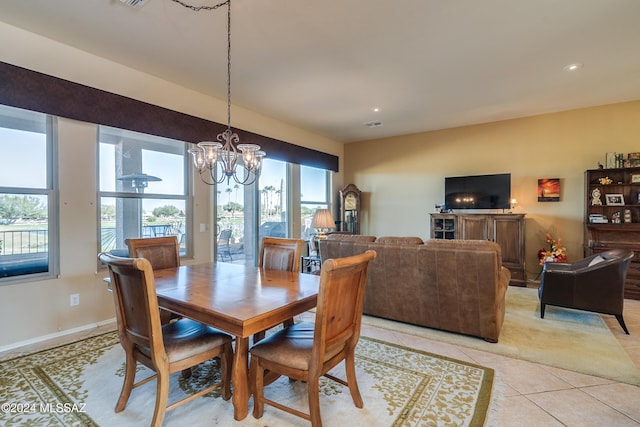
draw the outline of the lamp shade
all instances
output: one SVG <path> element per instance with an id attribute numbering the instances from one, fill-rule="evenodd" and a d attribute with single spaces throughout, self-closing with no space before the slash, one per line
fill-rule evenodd
<path id="1" fill-rule="evenodd" d="M 327 229 L 336 227 L 335 222 L 333 218 L 329 209 L 317 209 L 314 214 L 311 226 L 317 229 Z"/>

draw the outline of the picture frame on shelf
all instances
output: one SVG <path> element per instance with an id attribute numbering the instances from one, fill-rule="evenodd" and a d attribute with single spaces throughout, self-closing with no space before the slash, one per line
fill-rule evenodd
<path id="1" fill-rule="evenodd" d="M 606 205 L 609 206 L 622 206 L 625 204 L 624 201 L 624 194 L 615 193 L 613 194 L 607 194 L 605 195 Z"/>
<path id="2" fill-rule="evenodd" d="M 640 174 L 632 174 L 631 177 L 631 183 L 640 183 Z"/>
<path id="3" fill-rule="evenodd" d="M 625 160 L 625 167 L 640 167 L 640 158 L 634 158 L 636 157 L 632 158 L 629 158 Z"/>

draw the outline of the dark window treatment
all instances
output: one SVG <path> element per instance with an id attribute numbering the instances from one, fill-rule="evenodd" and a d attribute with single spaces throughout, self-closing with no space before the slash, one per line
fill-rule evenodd
<path id="1" fill-rule="evenodd" d="M 0 103 L 6 105 L 72 119 L 196 143 L 200 141 L 213 139 L 227 127 L 224 125 L 133 99 L 16 66 L 0 61 Z M 243 143 L 254 143 L 260 145 L 269 158 L 338 172 L 338 157 L 325 153 L 253 133 L 234 128 Z"/>

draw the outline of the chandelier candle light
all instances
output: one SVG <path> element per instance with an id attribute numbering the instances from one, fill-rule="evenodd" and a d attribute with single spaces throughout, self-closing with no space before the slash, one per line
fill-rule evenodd
<path id="1" fill-rule="evenodd" d="M 227 130 L 217 135 L 217 142 L 209 141 L 204 141 L 197 144 L 197 148 L 192 148 L 187 151 L 193 156 L 194 165 L 200 175 L 202 181 L 209 185 L 221 184 L 226 178 L 228 184 L 232 177 L 236 183 L 243 185 L 252 185 L 260 175 L 262 160 L 266 153 L 260 150 L 260 146 L 255 144 L 239 144 L 239 136 L 231 130 L 231 0 L 228 0 L 209 9 L 214 9 L 226 4 L 228 9 L 227 16 Z M 177 3 L 184 5 L 181 1 L 173 0 Z M 195 10 L 200 10 L 199 8 L 189 7 Z"/>

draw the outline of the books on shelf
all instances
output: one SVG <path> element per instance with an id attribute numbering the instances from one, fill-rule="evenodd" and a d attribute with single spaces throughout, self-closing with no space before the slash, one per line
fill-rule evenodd
<path id="1" fill-rule="evenodd" d="M 607 152 L 605 156 L 605 168 L 610 169 L 620 168 L 635 167 L 640 167 L 640 152 L 628 153 L 626 159 L 623 153 Z"/>
<path id="2" fill-rule="evenodd" d="M 590 214 L 589 217 L 589 222 L 592 223 L 607 223 L 609 222 L 607 217 L 603 215 L 599 214 Z"/>

